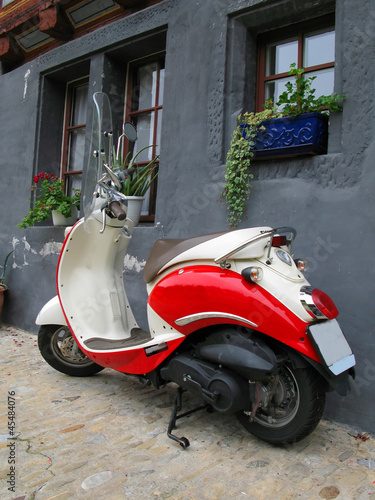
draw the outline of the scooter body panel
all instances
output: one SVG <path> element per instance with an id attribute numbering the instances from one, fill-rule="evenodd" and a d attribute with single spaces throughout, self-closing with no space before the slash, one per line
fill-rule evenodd
<path id="1" fill-rule="evenodd" d="M 186 338 L 182 336 L 178 338 L 167 342 L 155 341 L 140 347 L 116 351 L 98 352 L 89 351 L 83 348 L 81 350 L 94 362 L 102 366 L 114 369 L 120 372 L 136 375 L 144 375 L 152 371 L 162 363 L 181 343 Z"/>
<path id="2" fill-rule="evenodd" d="M 120 339 L 130 334 L 130 330 L 138 326 L 131 312 L 124 289 L 122 276 L 123 270 L 123 260 L 130 239 L 123 232 L 123 227 L 108 227 L 104 234 L 99 233 L 100 225 L 95 219 L 89 219 L 86 223 L 82 220 L 76 224 L 65 240 L 59 259 L 57 274 L 57 288 L 59 299 L 67 320 L 73 332 L 81 345 L 91 338 L 105 336 L 110 339 Z"/>
<path id="3" fill-rule="evenodd" d="M 36 319 L 36 324 L 41 326 L 42 325 L 54 324 L 67 326 L 67 324 L 58 296 L 55 296 L 46 303 L 41 310 L 38 315 Z"/>
<path id="4" fill-rule="evenodd" d="M 191 265 L 174 271 L 161 279 L 151 292 L 149 298 L 149 305 L 158 315 L 184 335 L 188 335 L 202 328 L 214 325 L 227 324 L 234 324 L 252 328 L 285 344 L 314 360 L 320 361 L 314 348 L 306 333 L 306 327 L 308 323 L 302 320 L 265 289 L 255 284 L 251 284 L 244 280 L 240 274 L 231 270 L 208 265 L 195 266 Z"/>
<path id="5" fill-rule="evenodd" d="M 53 304 L 56 315 L 54 321 L 50 315 L 50 324 L 67 324 L 82 352 L 97 364 L 131 374 L 145 374 L 158 366 L 186 337 L 173 328 L 168 327 L 154 315 L 154 322 L 157 326 L 150 335 L 140 329 L 132 313 L 123 285 L 123 268 L 124 256 L 131 238 L 129 232 L 124 232 L 122 227 L 108 225 L 103 235 L 99 232 L 100 226 L 98 220 L 92 219 L 85 223 L 83 220 L 76 224 L 65 240 L 59 259 L 57 275 L 57 283 L 59 306 L 55 297 Z M 144 340 L 136 341 L 140 331 Z"/>

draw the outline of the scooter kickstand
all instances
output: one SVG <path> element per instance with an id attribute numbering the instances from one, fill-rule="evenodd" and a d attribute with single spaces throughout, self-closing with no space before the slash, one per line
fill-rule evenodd
<path id="1" fill-rule="evenodd" d="M 176 420 L 183 417 L 187 416 L 200 410 L 208 407 L 210 405 L 204 405 L 188 411 L 180 415 L 177 415 L 178 411 L 180 411 L 182 406 L 182 394 L 184 391 L 182 387 L 178 387 L 176 396 L 174 402 L 169 424 L 167 434 L 169 438 L 179 443 L 181 447 L 185 449 L 190 446 L 189 440 L 185 437 L 180 438 L 173 434 L 172 433 L 173 429 L 176 428 Z"/>

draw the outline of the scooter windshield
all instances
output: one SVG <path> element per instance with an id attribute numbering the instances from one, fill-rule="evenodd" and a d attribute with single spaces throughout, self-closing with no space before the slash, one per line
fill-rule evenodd
<path id="1" fill-rule="evenodd" d="M 83 193 L 83 206 L 85 222 L 91 215 L 94 208 L 94 199 L 93 195 L 99 180 L 103 175 L 103 164 L 107 164 L 111 168 L 112 164 L 113 142 L 113 129 L 111 108 L 109 99 L 106 93 L 98 92 L 93 95 L 94 104 L 91 137 L 88 161 L 85 178 Z"/>

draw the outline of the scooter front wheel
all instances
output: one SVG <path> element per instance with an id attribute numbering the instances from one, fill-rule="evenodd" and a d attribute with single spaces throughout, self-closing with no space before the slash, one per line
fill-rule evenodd
<path id="1" fill-rule="evenodd" d="M 38 334 L 38 347 L 45 361 L 56 370 L 68 375 L 79 377 L 90 376 L 103 370 L 105 368 L 90 360 L 79 348 L 68 327 L 59 325 L 42 325 Z"/>
<path id="2" fill-rule="evenodd" d="M 260 407 L 252 417 L 246 412 L 238 412 L 237 417 L 241 424 L 251 433 L 264 441 L 274 444 L 290 444 L 300 441 L 311 433 L 317 426 L 323 414 L 325 402 L 325 394 L 321 378 L 312 368 L 294 369 L 284 363 L 279 372 L 277 386 L 271 399 L 266 406 Z"/>

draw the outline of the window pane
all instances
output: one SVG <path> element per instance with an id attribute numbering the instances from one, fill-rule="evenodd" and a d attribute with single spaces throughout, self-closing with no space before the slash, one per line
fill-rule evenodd
<path id="1" fill-rule="evenodd" d="M 282 93 L 286 90 L 285 85 L 288 81 L 291 81 L 291 77 L 287 77 L 275 81 L 267 82 L 266 85 L 266 102 L 268 99 L 272 99 L 274 103 L 278 101 L 279 98 L 281 93 Z"/>
<path id="2" fill-rule="evenodd" d="M 82 176 L 81 174 L 75 174 L 73 175 L 66 176 L 66 180 L 65 183 L 67 186 L 67 192 L 68 196 L 72 196 L 73 195 L 75 191 L 74 190 L 81 190 Z"/>
<path id="3" fill-rule="evenodd" d="M 309 67 L 326 63 L 333 62 L 335 58 L 335 32 L 333 29 L 332 31 L 305 36 L 304 55 L 304 67 Z"/>
<path id="4" fill-rule="evenodd" d="M 266 76 L 287 72 L 289 72 L 291 63 L 297 62 L 298 58 L 298 41 L 296 40 L 290 41 L 282 42 L 275 44 L 271 44 L 267 46 L 266 57 Z"/>
<path id="5" fill-rule="evenodd" d="M 141 214 L 143 216 L 147 216 L 149 213 L 150 194 L 150 188 L 146 193 L 144 197 L 144 199 L 142 203 Z"/>
<path id="6" fill-rule="evenodd" d="M 74 89 L 72 103 L 71 121 L 70 126 L 84 124 L 86 123 L 87 104 L 88 96 L 88 84 L 84 84 L 79 86 Z"/>
<path id="7" fill-rule="evenodd" d="M 312 86 L 315 90 L 315 96 L 318 97 L 322 95 L 332 95 L 334 88 L 334 68 L 329 68 L 327 69 L 306 74 L 308 77 L 313 76 L 318 77 L 312 82 Z"/>
<path id="8" fill-rule="evenodd" d="M 165 69 L 160 69 L 160 75 L 159 90 L 159 94 L 158 105 L 163 105 L 164 84 Z"/>
<path id="9" fill-rule="evenodd" d="M 85 129 L 83 128 L 81 129 L 77 129 L 69 132 L 68 154 L 68 158 L 67 171 L 82 170 L 83 166 L 83 161 L 85 141 Z"/>
<path id="10" fill-rule="evenodd" d="M 157 62 L 149 64 L 142 66 L 138 69 L 136 79 L 136 83 L 133 92 L 132 107 L 132 111 L 147 109 L 155 105 L 156 88 L 157 74 Z"/>
<path id="11" fill-rule="evenodd" d="M 157 116 L 157 126 L 156 145 L 156 154 L 159 155 L 160 153 L 161 135 L 162 114 L 162 110 L 159 110 Z"/>
<path id="12" fill-rule="evenodd" d="M 148 114 L 144 114 L 136 117 L 135 123 L 137 130 L 137 139 L 134 145 L 134 154 L 135 154 L 142 149 L 153 144 L 153 133 L 154 113 L 150 113 Z M 150 161 L 152 158 L 152 148 L 147 148 L 138 155 L 136 159 L 136 162 Z"/>
<path id="13" fill-rule="evenodd" d="M 131 108 L 128 118 L 136 125 L 138 136 L 133 148 L 133 155 L 139 154 L 136 158 L 135 163 L 141 168 L 153 159 L 160 151 L 161 126 L 164 86 L 164 61 L 159 55 L 154 62 L 145 64 L 141 66 L 133 66 L 132 78 L 131 101 Z M 153 220 L 155 208 L 156 188 L 156 181 L 152 187 L 146 194 L 142 209 L 141 215 L 149 217 L 147 220 Z"/>

